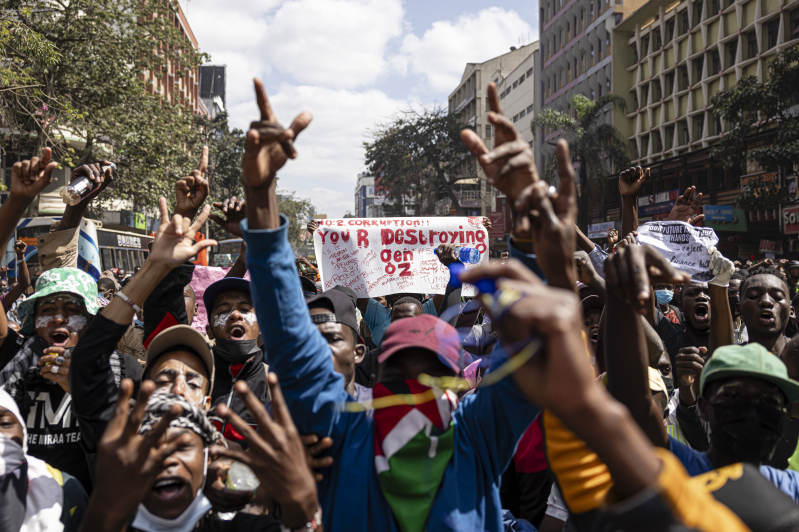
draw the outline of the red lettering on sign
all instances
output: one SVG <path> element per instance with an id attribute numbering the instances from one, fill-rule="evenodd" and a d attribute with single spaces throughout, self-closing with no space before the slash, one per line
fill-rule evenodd
<path id="1" fill-rule="evenodd" d="M 404 230 L 400 229 L 397 229 L 395 235 L 395 242 L 398 244 L 403 244 L 404 242 Z"/>
<path id="2" fill-rule="evenodd" d="M 410 263 L 405 262 L 407 263 L 402 263 L 398 264 L 399 270 L 400 268 L 400 272 L 399 277 L 411 276 L 410 267 Z"/>
<path id="3" fill-rule="evenodd" d="M 389 245 L 394 243 L 394 232 L 390 229 L 381 229 L 381 245 Z"/>
<path id="4" fill-rule="evenodd" d="M 382 261 L 386 263 L 390 262 L 391 258 L 391 251 L 387 249 L 383 249 L 382 251 L 381 249 L 380 257 Z"/>
<path id="5" fill-rule="evenodd" d="M 415 229 L 408 229 L 405 236 L 407 240 L 404 242 L 409 245 L 413 245 L 417 244 L 416 231 Z"/>
<path id="6" fill-rule="evenodd" d="M 359 247 L 368 247 L 369 245 L 368 235 L 368 231 L 363 229 L 357 229 L 357 238 L 358 239 L 357 244 Z"/>

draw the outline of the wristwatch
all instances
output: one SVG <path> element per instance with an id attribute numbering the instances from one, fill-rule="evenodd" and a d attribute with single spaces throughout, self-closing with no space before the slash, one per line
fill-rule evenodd
<path id="1" fill-rule="evenodd" d="M 281 523 L 281 532 L 314 532 L 322 526 L 322 513 L 321 508 L 317 508 L 317 509 L 313 516 L 312 520 L 307 523 L 304 527 L 293 529 L 287 527 Z"/>

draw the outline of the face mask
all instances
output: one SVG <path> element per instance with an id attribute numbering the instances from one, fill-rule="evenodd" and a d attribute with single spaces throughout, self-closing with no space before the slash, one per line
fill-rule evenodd
<path id="1" fill-rule="evenodd" d="M 667 392 L 667 396 L 670 401 L 673 396 L 674 396 L 674 379 L 671 377 L 662 377 L 662 381 L 663 380 L 666 387 Z"/>
<path id="2" fill-rule="evenodd" d="M 142 327 L 143 329 L 144 325 L 143 322 L 142 322 L 136 318 L 134 318 L 134 324 L 139 327 Z"/>
<path id="3" fill-rule="evenodd" d="M 672 290 L 655 290 L 656 298 L 658 304 L 663 305 L 668 304 L 672 299 L 674 294 Z"/>
<path id="4" fill-rule="evenodd" d="M 215 341 L 214 354 L 218 355 L 223 360 L 229 363 L 245 363 L 253 356 L 261 351 L 257 344 L 257 339 L 251 340 L 229 340 L 220 338 Z"/>
<path id="5" fill-rule="evenodd" d="M 201 486 L 192 502 L 181 515 L 174 519 L 167 519 L 154 515 L 147 509 L 143 503 L 139 504 L 136 516 L 131 526 L 143 532 L 189 532 L 194 529 L 198 521 L 202 518 L 211 510 L 212 506 L 211 502 L 207 499 L 203 493 L 207 473 L 208 453 L 207 447 L 205 450 L 203 481 Z"/>
<path id="6" fill-rule="evenodd" d="M 712 445 L 736 460 L 758 464 L 772 456 L 789 415 L 784 410 L 767 404 L 761 401 L 752 401 L 741 399 L 712 405 L 716 425 L 712 428 L 711 439 Z"/>

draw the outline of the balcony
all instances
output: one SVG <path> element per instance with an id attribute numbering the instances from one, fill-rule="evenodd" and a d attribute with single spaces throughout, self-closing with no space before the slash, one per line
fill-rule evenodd
<path id="1" fill-rule="evenodd" d="M 466 96 L 462 102 L 456 107 L 454 113 L 456 114 L 460 112 L 475 99 L 476 91 L 473 89 L 470 94 Z"/>

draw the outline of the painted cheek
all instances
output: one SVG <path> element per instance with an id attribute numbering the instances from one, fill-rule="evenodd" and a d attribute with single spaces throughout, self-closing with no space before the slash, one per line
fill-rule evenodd
<path id="1" fill-rule="evenodd" d="M 52 321 L 53 317 L 51 316 L 41 316 L 36 318 L 35 323 L 34 325 L 36 329 L 39 329 L 47 327 Z"/>
<path id="2" fill-rule="evenodd" d="M 67 321 L 66 328 L 72 333 L 77 333 L 81 331 L 86 327 L 87 323 L 87 319 L 83 316 L 71 316 Z"/>
<path id="3" fill-rule="evenodd" d="M 224 312 L 219 314 L 214 317 L 214 328 L 223 328 L 231 314 L 231 312 Z"/>
<path id="4" fill-rule="evenodd" d="M 243 319 L 248 322 L 249 326 L 253 326 L 253 324 L 257 323 L 257 318 L 254 312 L 247 312 L 242 314 Z"/>

